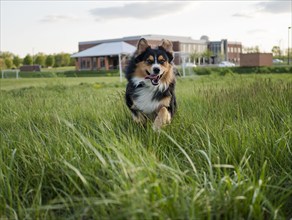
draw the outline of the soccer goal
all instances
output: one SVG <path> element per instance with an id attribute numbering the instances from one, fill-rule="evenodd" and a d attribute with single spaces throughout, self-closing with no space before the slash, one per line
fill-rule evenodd
<path id="1" fill-rule="evenodd" d="M 5 78 L 14 78 L 18 79 L 19 77 L 19 70 L 17 69 L 6 69 L 8 70 L 3 70 L 1 71 L 2 79 Z"/>

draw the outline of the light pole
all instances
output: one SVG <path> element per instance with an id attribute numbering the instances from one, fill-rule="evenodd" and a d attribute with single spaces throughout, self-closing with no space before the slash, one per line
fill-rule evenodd
<path id="1" fill-rule="evenodd" d="M 290 39 L 290 31 L 291 27 L 288 27 L 288 62 L 287 62 L 289 66 L 290 64 L 290 55 L 289 57 L 290 53 L 290 47 L 289 43 Z"/>

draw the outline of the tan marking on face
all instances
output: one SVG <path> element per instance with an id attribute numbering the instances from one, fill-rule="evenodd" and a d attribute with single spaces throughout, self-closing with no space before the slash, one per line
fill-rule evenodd
<path id="1" fill-rule="evenodd" d="M 163 69 L 164 73 L 160 81 L 163 83 L 167 84 L 168 86 L 172 81 L 173 83 L 174 79 L 173 66 L 167 62 L 165 62 L 165 66 L 164 64 Z"/>
<path id="2" fill-rule="evenodd" d="M 166 60 L 165 59 L 161 54 L 158 58 L 158 63 L 162 65 L 165 65 L 166 64 Z M 160 63 L 164 62 L 163 63 L 163 64 Z"/>
<path id="3" fill-rule="evenodd" d="M 134 74 L 134 76 L 139 77 L 145 77 L 147 75 L 146 70 L 150 72 L 150 68 L 149 66 L 144 63 L 146 62 L 141 61 L 143 62 L 140 62 L 136 64 L 136 68 Z"/>
<path id="4" fill-rule="evenodd" d="M 153 62 L 154 62 L 154 58 L 151 54 L 148 58 L 148 59 L 145 60 L 149 60 Z"/>

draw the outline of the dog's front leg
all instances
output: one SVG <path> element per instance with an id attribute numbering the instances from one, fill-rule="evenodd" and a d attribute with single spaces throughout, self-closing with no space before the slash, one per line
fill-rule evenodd
<path id="1" fill-rule="evenodd" d="M 163 108 L 160 108 L 154 121 L 154 125 L 153 126 L 154 130 L 158 130 L 163 126 L 170 123 L 171 119 L 171 116 L 169 112 L 166 107 L 161 107 Z"/>
<path id="2" fill-rule="evenodd" d="M 132 111 L 132 116 L 134 121 L 139 124 L 145 124 L 146 120 L 145 116 L 140 112 L 138 111 Z"/>

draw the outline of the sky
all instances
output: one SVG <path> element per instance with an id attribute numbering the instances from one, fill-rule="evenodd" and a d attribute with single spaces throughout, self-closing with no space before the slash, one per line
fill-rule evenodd
<path id="1" fill-rule="evenodd" d="M 157 1 L 153 0 L 147 1 L 70 1 L 54 0 L 50 1 L 38 0 L 27 1 L 1 0 L 1 51 L 8 51 L 23 57 L 27 54 L 35 54 L 39 52 L 50 54 L 63 52 L 74 53 L 78 51 L 78 42 L 151 34 L 181 36 L 187 36 L 197 40 L 203 35 L 207 35 L 211 41 L 226 39 L 243 43 L 243 47 L 250 47 L 259 46 L 261 52 L 271 52 L 272 46 L 279 46 L 283 50 L 288 49 L 288 32 L 290 36 L 290 48 L 292 43 L 292 34 L 287 27 L 292 26 L 292 0 L 246 1 L 217 1 Z"/>

